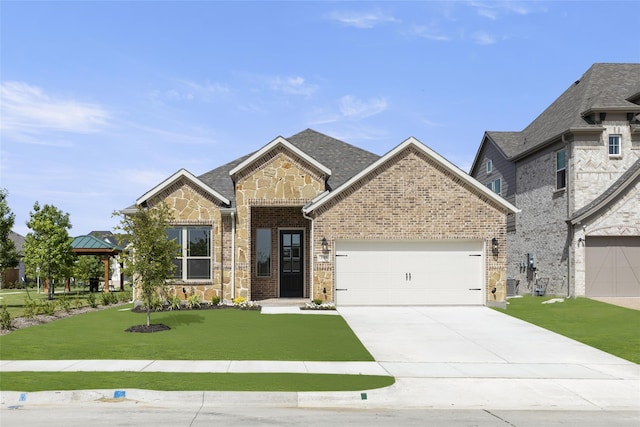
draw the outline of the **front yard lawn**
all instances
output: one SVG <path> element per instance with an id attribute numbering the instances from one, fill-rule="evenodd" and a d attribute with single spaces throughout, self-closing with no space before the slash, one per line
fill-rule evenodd
<path id="1" fill-rule="evenodd" d="M 124 332 L 128 327 L 146 323 L 146 314 L 132 312 L 130 304 L 70 317 L 45 324 L 17 330 L 0 337 L 0 360 L 129 359 L 172 360 L 286 360 L 313 361 L 373 361 L 374 359 L 340 316 L 301 314 L 264 315 L 256 311 L 245 311 L 236 309 L 190 310 L 151 313 L 151 322 L 168 325 L 172 330 L 153 333 L 138 333 Z"/>
<path id="2" fill-rule="evenodd" d="M 552 331 L 612 354 L 635 363 L 640 363 L 640 311 L 609 304 L 585 298 L 566 299 L 562 302 L 547 304 L 541 303 L 554 297 L 544 297 L 524 296 L 526 297 L 509 299 L 507 309 L 496 309 L 504 313 Z"/>
<path id="3" fill-rule="evenodd" d="M 6 372 L 2 374 L 1 390 L 29 392 L 52 390 L 144 389 L 149 390 L 176 391 L 268 391 L 337 391 L 366 390 L 384 387 L 394 384 L 395 379 L 389 376 L 279 373 L 207 373 L 173 373 L 155 372 L 151 373 L 123 372 Z"/>

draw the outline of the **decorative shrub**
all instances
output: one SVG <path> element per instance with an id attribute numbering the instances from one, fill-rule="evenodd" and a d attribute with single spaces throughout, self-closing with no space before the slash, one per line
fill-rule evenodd
<path id="1" fill-rule="evenodd" d="M 48 315 L 53 315 L 55 312 L 57 308 L 58 303 L 54 300 L 41 300 L 41 301 L 39 305 L 39 311 L 41 314 Z"/>
<path id="2" fill-rule="evenodd" d="M 89 293 L 87 296 L 87 302 L 91 308 L 97 308 L 98 305 L 95 294 L 93 293 Z"/>
<path id="3" fill-rule="evenodd" d="M 304 310 L 336 310 L 336 306 L 333 302 L 329 302 L 318 304 L 317 304 L 314 299 L 314 302 L 308 302 L 301 308 Z"/>
<path id="4" fill-rule="evenodd" d="M 211 305 L 219 305 L 221 300 L 221 298 L 219 296 L 215 295 L 211 298 Z"/>
<path id="5" fill-rule="evenodd" d="M 24 315 L 25 317 L 30 319 L 35 317 L 38 313 L 38 305 L 36 301 L 29 298 L 25 297 L 24 302 Z"/>
<path id="6" fill-rule="evenodd" d="M 67 294 L 63 294 L 59 299 L 58 301 L 63 310 L 68 314 L 70 313 L 72 309 L 71 302 Z"/>
<path id="7" fill-rule="evenodd" d="M 201 302 L 201 298 L 199 294 L 193 294 L 188 296 L 187 301 L 187 305 L 189 309 L 199 309 L 200 307 Z"/>
<path id="8" fill-rule="evenodd" d="M 314 298 L 316 299 L 313 299 L 313 303 L 317 305 L 321 305 L 323 303 L 322 299 L 318 298 Z"/>
<path id="9" fill-rule="evenodd" d="M 168 303 L 168 308 L 170 311 L 175 310 L 180 310 L 182 306 L 181 300 L 179 296 L 177 295 L 172 295 L 174 296 L 169 296 L 167 301 Z"/>
<path id="10" fill-rule="evenodd" d="M 247 298 L 240 296 L 237 297 L 233 299 L 233 304 L 235 305 L 239 305 L 245 302 Z"/>
<path id="11" fill-rule="evenodd" d="M 8 312 L 6 304 L 3 304 L 1 309 L 0 310 L 0 328 L 3 329 L 7 329 L 7 330 L 12 328 L 12 321 L 10 313 Z"/>
<path id="12" fill-rule="evenodd" d="M 251 310 L 260 311 L 261 307 L 257 302 L 253 301 L 246 301 L 246 299 L 242 297 L 241 297 L 234 299 L 234 307 L 238 309 L 247 310 Z M 237 303 L 236 300 L 240 300 Z"/>

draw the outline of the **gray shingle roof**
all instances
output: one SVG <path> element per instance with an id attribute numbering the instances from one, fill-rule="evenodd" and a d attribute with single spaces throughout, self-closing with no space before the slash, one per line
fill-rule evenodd
<path id="1" fill-rule="evenodd" d="M 329 168 L 333 172 L 327 183 L 330 190 L 337 187 L 377 160 L 379 156 L 372 153 L 310 129 L 305 130 L 286 139 L 290 143 Z M 249 154 L 203 174 L 197 178 L 202 181 L 229 199 L 235 201 L 234 187 L 229 172 L 253 154 Z"/>
<path id="2" fill-rule="evenodd" d="M 572 128 L 596 128 L 600 126 L 589 123 L 583 115 L 589 111 L 614 110 L 633 112 L 640 112 L 640 105 L 633 102 L 638 100 L 631 98 L 640 94 L 640 64 L 624 64 L 596 63 L 578 80 L 574 83 L 562 94 L 542 113 L 521 132 L 487 132 L 508 157 L 512 158 L 543 145 L 553 139 Z"/>

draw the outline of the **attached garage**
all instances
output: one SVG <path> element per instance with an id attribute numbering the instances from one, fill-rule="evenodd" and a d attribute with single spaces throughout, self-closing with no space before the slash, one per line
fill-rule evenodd
<path id="1" fill-rule="evenodd" d="M 640 236 L 617 236 L 603 237 L 589 236 L 586 240 L 586 297 L 640 297 Z"/>
<path id="2" fill-rule="evenodd" d="M 340 305 L 481 305 L 485 304 L 483 241 L 336 241 L 336 303 Z"/>

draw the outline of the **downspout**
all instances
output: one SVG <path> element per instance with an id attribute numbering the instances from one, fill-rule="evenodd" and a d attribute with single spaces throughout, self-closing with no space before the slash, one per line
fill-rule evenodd
<path id="1" fill-rule="evenodd" d="M 232 237 L 231 242 L 231 296 L 232 302 L 235 297 L 235 246 L 236 241 L 235 222 L 235 212 L 233 211 L 230 213 L 231 217 L 232 227 L 231 233 Z"/>
<path id="2" fill-rule="evenodd" d="M 309 245 L 310 249 L 310 285 L 308 298 L 313 299 L 314 272 L 314 223 L 313 218 L 309 217 L 305 212 L 303 207 L 302 213 L 303 217 L 311 222 L 310 231 L 310 241 Z"/>
<path id="3" fill-rule="evenodd" d="M 566 213 L 567 217 L 568 233 L 568 240 L 570 245 L 567 249 L 568 254 L 567 265 L 567 278 L 566 282 L 567 286 L 567 290 L 566 294 L 568 299 L 570 296 L 570 287 L 573 282 L 571 278 L 572 267 L 575 263 L 575 249 L 573 245 L 574 235 L 574 227 L 569 220 L 571 212 L 571 196 L 572 194 L 571 187 L 574 181 L 571 177 L 572 171 L 572 164 L 573 154 L 571 142 L 566 138 L 566 134 L 563 134 L 561 138 L 566 145 L 567 155 L 566 173 L 567 173 L 566 193 L 567 203 L 567 209 Z"/>

